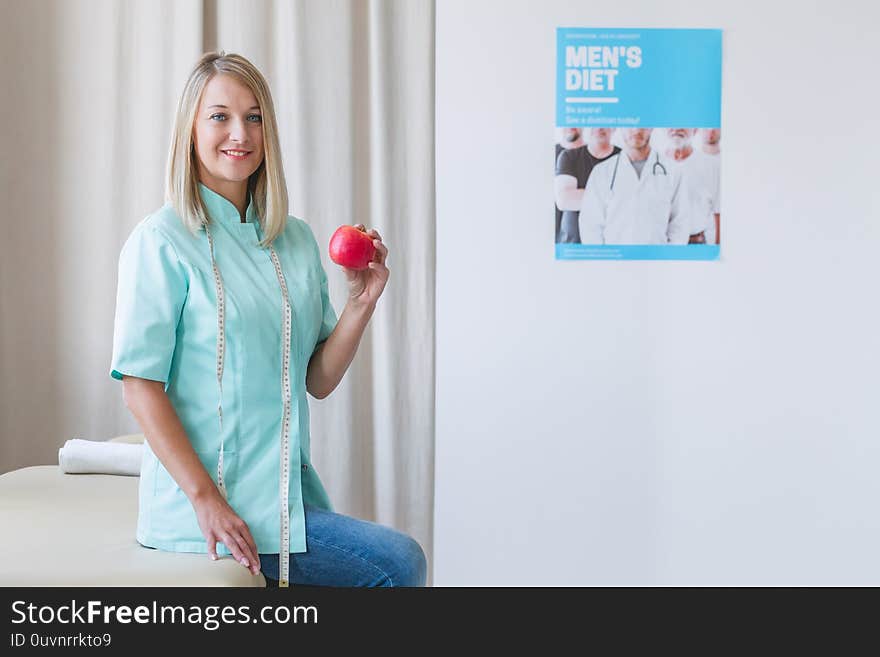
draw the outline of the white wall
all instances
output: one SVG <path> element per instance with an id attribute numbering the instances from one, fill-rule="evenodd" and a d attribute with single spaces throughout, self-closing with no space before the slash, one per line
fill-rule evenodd
<path id="1" fill-rule="evenodd" d="M 741 584 L 880 584 L 880 421 L 877 380 L 880 350 L 876 287 L 880 276 L 880 190 L 878 163 L 877 9 L 870 2 L 708 2 L 439 0 L 437 10 L 437 424 L 434 576 L 436 585 Z M 603 27 L 723 27 L 722 258 L 720 262 L 555 262 L 552 212 L 556 26 Z"/>

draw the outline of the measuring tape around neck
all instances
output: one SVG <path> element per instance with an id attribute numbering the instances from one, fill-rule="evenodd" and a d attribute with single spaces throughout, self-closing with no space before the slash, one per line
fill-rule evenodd
<path id="1" fill-rule="evenodd" d="M 289 515 L 289 427 L 291 415 L 291 402 L 292 398 L 289 367 L 292 336 L 292 311 L 285 279 L 280 261 L 274 249 L 270 244 L 269 250 L 281 291 L 282 303 L 282 330 L 281 334 L 283 411 L 280 442 L 280 467 L 279 490 L 280 520 L 279 577 L 279 587 L 289 587 L 289 544 L 290 538 Z M 217 475 L 218 487 L 225 500 L 227 495 L 223 474 L 224 439 L 222 429 L 222 381 L 225 352 L 225 298 L 221 275 L 215 259 L 213 238 L 207 225 L 205 225 L 215 283 L 218 313 L 217 360 L 217 372 L 219 396 L 218 413 L 221 441 Z"/>

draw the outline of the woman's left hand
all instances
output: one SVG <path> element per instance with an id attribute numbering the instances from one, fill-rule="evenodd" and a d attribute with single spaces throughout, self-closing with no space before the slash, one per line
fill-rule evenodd
<path id="1" fill-rule="evenodd" d="M 376 248 L 373 258 L 366 269 L 358 270 L 343 267 L 350 289 L 349 301 L 359 305 L 368 306 L 374 306 L 383 292 L 389 276 L 389 270 L 384 264 L 389 252 L 377 231 L 373 229 L 366 231 L 364 224 L 357 224 L 355 227 L 373 238 L 373 243 Z"/>

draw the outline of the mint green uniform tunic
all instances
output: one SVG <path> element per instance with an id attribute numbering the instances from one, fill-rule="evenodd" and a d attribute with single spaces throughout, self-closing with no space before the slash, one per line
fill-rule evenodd
<path id="1" fill-rule="evenodd" d="M 217 380 L 217 298 L 206 231 L 192 235 L 171 206 L 167 205 L 137 224 L 120 254 L 111 376 L 119 380 L 125 375 L 162 382 L 199 459 L 216 483 L 221 438 L 217 410 L 220 393 Z M 248 207 L 244 224 L 232 203 L 200 184 L 200 192 L 210 219 L 216 262 L 221 274 L 225 296 L 226 341 L 222 391 L 223 475 L 230 506 L 246 521 L 260 553 L 279 553 L 280 540 L 280 443 L 282 412 L 282 302 L 280 286 L 268 249 L 259 247 L 262 232 L 252 204 Z M 285 229 L 273 243 L 283 270 L 292 309 L 290 368 L 292 404 L 289 438 L 289 484 L 290 552 L 306 552 L 303 504 L 333 510 L 327 494 L 310 461 L 309 412 L 305 386 L 307 365 L 317 345 L 328 337 L 338 320 L 328 298 L 327 279 L 313 233 L 305 222 L 289 216 Z M 140 478 L 137 541 L 146 546 L 177 552 L 207 552 L 207 547 L 191 503 L 146 443 Z M 219 554 L 230 554 L 226 546 L 218 545 Z"/>

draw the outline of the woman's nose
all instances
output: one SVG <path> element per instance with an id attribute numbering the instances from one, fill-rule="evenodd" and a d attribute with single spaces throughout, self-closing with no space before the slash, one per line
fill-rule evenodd
<path id="1" fill-rule="evenodd" d="M 244 121 L 237 119 L 232 119 L 230 127 L 230 140 L 238 142 L 243 142 L 247 141 L 247 130 Z"/>

